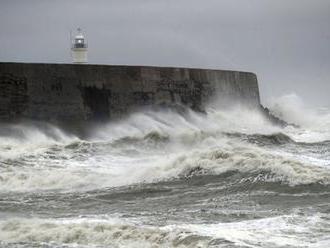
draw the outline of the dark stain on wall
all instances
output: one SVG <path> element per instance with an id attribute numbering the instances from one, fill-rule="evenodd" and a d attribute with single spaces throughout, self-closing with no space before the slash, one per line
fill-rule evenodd
<path id="1" fill-rule="evenodd" d="M 28 103 L 27 85 L 27 81 L 26 77 L 22 77 L 16 76 L 10 73 L 0 73 L 0 119 L 7 119 L 14 118 L 22 114 L 27 109 Z"/>
<path id="2" fill-rule="evenodd" d="M 89 108 L 90 112 L 88 119 L 101 120 L 105 120 L 109 118 L 110 117 L 109 112 L 110 107 L 109 104 L 109 99 L 111 96 L 111 91 L 103 89 L 99 89 L 95 87 L 83 87 L 83 99 L 85 106 L 85 107 Z"/>

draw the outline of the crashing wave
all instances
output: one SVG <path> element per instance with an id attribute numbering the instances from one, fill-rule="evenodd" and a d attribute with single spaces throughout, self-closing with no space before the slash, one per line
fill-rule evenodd
<path id="1" fill-rule="evenodd" d="M 15 191 L 59 190 L 70 191 L 119 186 L 141 183 L 170 180 L 177 178 L 204 175 L 220 175 L 229 171 L 237 171 L 243 174 L 269 174 L 268 179 L 272 178 L 290 185 L 295 185 L 312 183 L 329 184 L 329 148 L 328 133 L 313 132 L 309 133 L 304 129 L 291 127 L 281 128 L 270 124 L 260 113 L 240 108 L 225 111 L 210 108 L 207 115 L 187 111 L 182 114 L 170 111 L 136 113 L 124 120 L 92 128 L 86 138 L 79 138 L 49 124 L 26 124 L 4 125 L 0 137 L 0 187 L 2 192 Z M 299 151 L 303 151 L 304 155 L 299 158 Z"/>

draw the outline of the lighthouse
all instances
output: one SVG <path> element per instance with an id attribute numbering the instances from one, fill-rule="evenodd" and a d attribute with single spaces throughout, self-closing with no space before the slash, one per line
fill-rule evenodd
<path id="1" fill-rule="evenodd" d="M 79 29 L 78 27 L 77 32 L 73 39 L 71 35 L 71 51 L 72 55 L 73 63 L 87 63 L 87 53 L 88 47 L 87 42 L 80 28 Z"/>

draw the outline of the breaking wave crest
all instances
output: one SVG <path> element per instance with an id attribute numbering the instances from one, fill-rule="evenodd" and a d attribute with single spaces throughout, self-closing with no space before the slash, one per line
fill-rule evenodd
<path id="1" fill-rule="evenodd" d="M 67 133 L 55 126 L 47 123 L 41 123 L 33 122 L 35 123 L 9 124 L 1 124 L 0 129 L 0 161 L 3 159 L 9 159 L 21 156 L 28 154 L 28 155 L 35 154 L 39 152 L 44 152 L 48 148 L 52 146 L 68 144 L 79 139 L 73 135 Z"/>
<path id="2" fill-rule="evenodd" d="M 14 168 L 10 167 L 7 171 L 2 172 L 0 178 L 0 183 L 2 190 L 15 191 L 52 190 L 76 191 L 83 190 L 91 190 L 94 188 L 113 187 L 139 183 L 150 183 L 158 181 L 171 180 L 177 178 L 186 178 L 201 175 L 220 175 L 231 171 L 235 171 L 243 175 L 248 174 L 260 179 L 263 174 L 269 175 L 264 180 L 271 182 L 280 182 L 293 186 L 303 184 L 311 184 L 315 183 L 327 185 L 330 183 L 330 172 L 327 167 L 310 164 L 284 155 L 269 152 L 257 147 L 235 144 L 233 147 L 230 143 L 222 145 L 224 148 L 217 147 L 204 150 L 200 150 L 186 151 L 169 155 L 165 157 L 161 154 L 155 155 L 146 154 L 147 158 L 141 159 L 138 154 L 136 158 L 127 159 L 101 156 L 100 160 L 88 158 L 76 161 L 67 160 L 67 166 L 63 160 L 58 167 L 52 160 L 52 166 L 46 165 L 41 168 L 22 167 Z M 113 159 L 118 162 L 113 165 L 109 159 Z"/>
<path id="3" fill-rule="evenodd" d="M 264 181 L 286 183 L 292 186 L 304 184 L 311 184 L 315 183 L 326 184 L 326 185 L 330 183 L 330 171 L 326 168 L 305 164 L 299 161 L 278 155 L 244 148 L 235 148 L 234 150 L 226 151 L 216 149 L 212 151 L 203 152 L 191 154 L 191 156 L 182 156 L 173 163 L 174 168 L 181 166 L 185 169 L 179 174 L 188 175 L 192 175 L 200 170 L 205 174 L 214 174 L 219 175 L 231 171 L 235 171 L 243 174 L 250 174 L 255 175 L 256 179 L 261 176 Z M 263 175 L 268 175 L 266 178 L 262 176 Z"/>
<path id="4" fill-rule="evenodd" d="M 300 126 L 299 130 L 288 129 L 287 132 L 291 134 L 290 136 L 294 137 L 294 139 L 304 142 L 319 142 L 327 140 L 330 140 L 330 109 L 326 108 L 322 108 L 314 109 L 308 106 L 304 103 L 300 97 L 293 93 L 288 95 L 287 95 L 274 99 L 270 100 L 270 108 L 272 113 L 282 119 L 289 123 L 292 123 Z"/>
<path id="5" fill-rule="evenodd" d="M 28 124 L 4 125 L 0 134 L 0 186 L 3 192 L 14 191 L 62 190 L 67 191 L 91 190 L 97 188 L 122 186 L 132 184 L 169 180 L 203 174 L 212 175 L 220 175 L 229 171 L 255 175 L 268 174 L 267 179 L 285 183 L 291 186 L 302 184 L 318 183 L 328 185 L 330 180 L 329 169 L 330 146 L 327 138 L 330 133 L 323 133 L 295 127 L 282 128 L 273 125 L 258 112 L 241 108 L 226 110 L 220 110 L 209 108 L 206 115 L 187 110 L 184 114 L 168 110 L 159 112 L 147 111 L 134 114 L 124 120 L 87 128 L 87 135 L 79 138 L 52 125 L 36 123 Z M 304 157 L 300 156 L 300 151 L 304 151 Z"/>

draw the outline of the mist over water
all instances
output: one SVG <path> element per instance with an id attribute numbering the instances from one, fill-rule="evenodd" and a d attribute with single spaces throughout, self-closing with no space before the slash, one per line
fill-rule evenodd
<path id="1" fill-rule="evenodd" d="M 157 111 L 147 110 L 136 113 L 123 120 L 89 127 L 83 135 L 48 123 L 37 123 L 1 124 L 0 139 L 0 246 L 11 247 L 326 247 L 330 244 L 330 111 L 326 109 L 318 110 L 306 109 L 297 95 L 289 95 L 273 100 L 270 106 L 272 113 L 297 126 L 280 127 L 272 124 L 258 111 L 238 106 L 226 110 L 216 105 L 208 106 L 206 115 L 189 110 L 178 112 L 170 110 Z"/>

